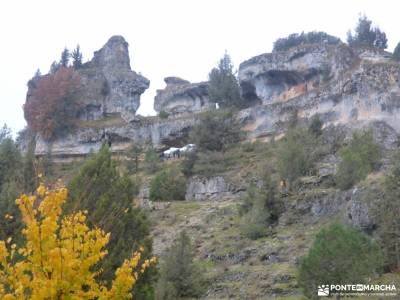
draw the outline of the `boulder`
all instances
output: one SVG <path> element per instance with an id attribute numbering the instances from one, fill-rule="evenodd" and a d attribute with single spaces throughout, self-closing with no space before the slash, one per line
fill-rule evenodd
<path id="1" fill-rule="evenodd" d="M 168 77 L 164 79 L 166 84 L 166 88 L 162 90 L 158 90 L 154 100 L 154 109 L 158 112 L 164 111 L 169 114 L 177 114 L 199 112 L 215 108 L 215 104 L 209 101 L 208 86 L 209 86 L 208 82 L 192 83 L 177 77 Z"/>

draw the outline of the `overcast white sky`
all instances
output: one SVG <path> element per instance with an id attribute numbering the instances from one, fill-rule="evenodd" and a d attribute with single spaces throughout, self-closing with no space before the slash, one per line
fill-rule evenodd
<path id="1" fill-rule="evenodd" d="M 400 39 L 399 20 L 400 3 L 392 0 L 331 0 L 276 1 L 258 0 L 145 0 L 141 1 L 129 0 L 114 0 L 110 1 L 92 0 L 69 0 L 65 1 L 51 0 L 0 0 L 0 124 L 6 123 L 16 132 L 25 126 L 22 109 L 26 92 L 26 83 L 38 67 L 45 74 L 53 60 L 58 60 L 63 47 L 73 48 L 79 43 L 83 52 L 85 61 L 91 59 L 94 51 L 102 47 L 112 35 L 123 35 L 130 46 L 131 65 L 134 70 L 141 73 L 151 81 L 150 88 L 142 95 L 139 113 L 146 115 L 153 113 L 153 100 L 156 90 L 164 87 L 163 77 L 178 76 L 193 82 L 206 80 L 208 72 L 215 65 L 226 49 L 231 56 L 236 67 L 243 61 L 261 53 L 270 52 L 274 40 L 294 32 L 321 30 L 345 40 L 347 30 L 354 27 L 360 12 L 364 13 L 386 32 L 389 40 L 389 50 L 392 50 Z"/>

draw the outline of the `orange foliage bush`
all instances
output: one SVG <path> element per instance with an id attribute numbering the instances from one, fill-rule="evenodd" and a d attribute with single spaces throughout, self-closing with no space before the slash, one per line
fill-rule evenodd
<path id="1" fill-rule="evenodd" d="M 71 67 L 62 67 L 54 74 L 48 74 L 35 80 L 31 92 L 28 96 L 24 108 L 24 114 L 29 127 L 35 132 L 39 133 L 44 138 L 48 140 L 52 139 L 55 135 L 73 128 L 78 109 L 77 98 L 81 81 L 79 76 Z"/>

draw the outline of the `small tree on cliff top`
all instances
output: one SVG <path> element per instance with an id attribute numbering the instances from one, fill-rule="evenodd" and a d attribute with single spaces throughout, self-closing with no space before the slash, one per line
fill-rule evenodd
<path id="1" fill-rule="evenodd" d="M 223 107 L 233 107 L 240 108 L 244 107 L 244 103 L 242 98 L 241 98 L 239 86 L 233 68 L 234 68 L 230 57 L 226 52 L 218 63 L 218 67 L 212 69 L 209 75 L 209 92 L 210 100 L 217 103 Z"/>
<path id="2" fill-rule="evenodd" d="M 155 258 L 141 262 L 141 250 L 133 254 L 130 259 L 126 259 L 116 271 L 114 280 L 109 288 L 96 280 L 98 273 L 93 271 L 93 267 L 107 255 L 105 248 L 111 236 L 99 228 L 91 229 L 86 225 L 86 212 L 78 212 L 62 217 L 62 206 L 67 198 L 67 191 L 64 187 L 50 192 L 41 184 L 33 196 L 22 195 L 16 202 L 20 210 L 25 227 L 23 233 L 26 239 L 26 245 L 20 248 L 13 244 L 11 237 L 4 241 L 0 241 L 0 298 L 5 300 L 18 299 L 133 299 L 131 291 L 140 276 L 151 264 L 155 263 Z M 15 263 L 16 255 L 23 257 Z"/>

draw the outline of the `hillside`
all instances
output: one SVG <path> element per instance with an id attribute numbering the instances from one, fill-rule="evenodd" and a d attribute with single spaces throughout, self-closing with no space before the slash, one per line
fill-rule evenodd
<path id="1" fill-rule="evenodd" d="M 157 91 L 154 107 L 159 116 L 145 117 L 136 115 L 141 95 L 149 86 L 149 80 L 131 70 L 127 42 L 121 36 L 113 36 L 94 56 L 92 60 L 75 69 L 69 67 L 81 80 L 73 96 L 76 103 L 70 129 L 47 136 L 32 126 L 19 141 L 19 147 L 25 152 L 34 144 L 33 153 L 44 170 L 44 160 L 50 159 L 53 170 L 44 176 L 50 185 L 59 177 L 66 186 L 73 182 L 76 189 L 85 184 L 72 180 L 93 152 L 97 152 L 105 146 L 116 163 L 117 173 L 131 180 L 133 188 L 128 193 L 133 205 L 150 219 L 150 236 L 153 241 L 152 253 L 160 257 L 160 266 L 168 262 L 169 249 L 184 230 L 193 242 L 195 261 L 206 279 L 200 299 L 303 299 L 303 287 L 299 281 L 299 270 L 320 231 L 333 223 L 343 224 L 348 228 L 356 228 L 357 233 L 379 245 L 386 252 L 382 229 L 391 219 L 382 215 L 377 208 L 388 199 L 396 199 L 396 185 L 389 185 L 390 179 L 396 180 L 399 140 L 400 63 L 383 50 L 369 47 L 352 47 L 335 39 L 330 42 L 304 43 L 279 51 L 258 55 L 240 64 L 237 77 L 242 106 L 234 108 L 216 104 L 210 91 L 212 82 L 191 83 L 178 77 L 165 77 L 166 88 Z M 368 278 L 374 282 L 400 285 L 399 269 L 386 261 L 381 270 L 374 272 Z M 26 105 L 35 103 L 41 80 L 56 77 L 56 73 L 37 77 L 32 81 L 27 94 Z M 96 212 L 101 208 L 108 225 L 112 229 L 111 213 L 98 202 L 86 204 Z M 171 157 L 163 152 L 172 147 L 177 149 L 190 143 L 195 144 L 195 151 L 178 150 Z M 81 176 L 89 181 L 102 177 L 92 170 L 90 176 Z M 76 208 L 83 204 L 74 198 Z M 116 207 L 109 198 L 107 204 Z M 25 111 L 29 123 L 29 111 Z"/>

